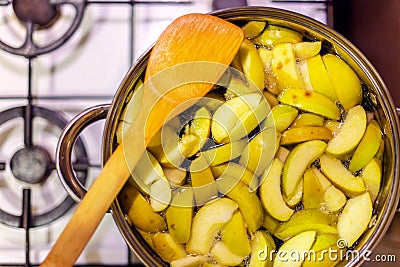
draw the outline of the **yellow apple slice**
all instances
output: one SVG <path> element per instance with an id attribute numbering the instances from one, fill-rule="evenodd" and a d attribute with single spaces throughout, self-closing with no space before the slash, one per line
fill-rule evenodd
<path id="1" fill-rule="evenodd" d="M 263 226 L 269 233 L 273 233 L 280 225 L 280 221 L 277 220 L 271 216 L 266 212 L 264 213 Z"/>
<path id="2" fill-rule="evenodd" d="M 255 190 L 256 190 L 258 186 L 258 182 L 257 178 L 250 170 L 243 166 L 234 162 L 228 162 L 215 166 L 211 167 L 211 170 L 213 174 L 216 179 L 220 177 L 226 176 L 235 177 L 239 177 L 241 178 L 237 178 L 244 183 L 249 186 L 250 190 L 254 191 Z"/>
<path id="3" fill-rule="evenodd" d="M 320 157 L 320 164 L 322 172 L 335 186 L 341 190 L 348 196 L 356 196 L 361 194 L 365 192 L 366 188 L 364 183 L 361 177 L 357 177 L 353 176 L 351 172 L 343 165 L 339 159 L 331 156 L 327 154 L 325 154 Z"/>
<path id="4" fill-rule="evenodd" d="M 346 154 L 354 150 L 357 146 L 365 133 L 367 121 L 365 109 L 360 105 L 358 105 L 348 110 L 345 120 L 340 127 L 339 132 L 328 142 L 327 151 L 329 153 L 336 156 L 341 156 Z"/>
<path id="5" fill-rule="evenodd" d="M 222 265 L 215 262 L 215 260 L 211 261 L 213 262 L 205 262 L 199 266 L 203 267 L 227 267 L 224 265 Z M 200 265 L 195 265 L 197 266 L 193 266 L 193 267 L 197 267 Z"/>
<path id="6" fill-rule="evenodd" d="M 157 180 L 150 185 L 150 204 L 152 208 L 155 212 L 160 212 L 167 208 L 171 200 L 171 198 L 172 194 L 170 185 L 168 181 L 165 177 L 164 177 Z"/>
<path id="7" fill-rule="evenodd" d="M 318 179 L 319 182 L 321 186 L 323 192 L 333 184 L 327 179 L 325 175 L 320 172 L 317 168 L 313 166 L 311 169 L 315 174 Z"/>
<path id="8" fill-rule="evenodd" d="M 229 266 L 236 266 L 242 263 L 245 257 L 244 256 L 240 256 L 236 254 L 229 250 L 225 243 L 221 241 L 217 241 L 213 246 L 211 249 L 210 254 L 219 264 Z"/>
<path id="9" fill-rule="evenodd" d="M 331 212 L 336 212 L 340 210 L 346 203 L 347 199 L 343 192 L 338 189 L 333 185 L 332 185 L 326 189 L 323 196 L 324 202 L 327 209 Z"/>
<path id="10" fill-rule="evenodd" d="M 253 238 L 251 242 L 251 246 L 252 250 L 248 267 L 266 267 L 271 266 L 273 261 L 272 256 L 273 258 L 273 253 L 276 249 L 275 243 L 271 235 L 265 231 L 259 230 L 254 233 Z"/>
<path id="11" fill-rule="evenodd" d="M 186 245 L 186 249 L 188 253 L 193 254 L 201 254 L 205 255 L 208 254 L 212 246 L 214 239 L 218 233 L 232 217 L 234 213 L 238 208 L 238 204 L 232 200 L 228 198 L 220 198 L 205 205 L 200 208 L 194 217 L 192 223 L 191 235 L 189 240 Z"/>
<path id="12" fill-rule="evenodd" d="M 272 70 L 275 74 L 277 78 L 278 87 L 282 89 L 289 88 L 303 88 L 303 83 L 299 71 L 297 67 L 296 60 L 294 52 L 293 45 L 289 43 L 280 43 L 274 47 L 273 51 L 272 64 Z"/>
<path id="13" fill-rule="evenodd" d="M 302 113 L 298 115 L 290 126 L 292 128 L 296 127 L 313 126 L 324 126 L 325 119 L 321 116 L 316 114 L 305 112 L 307 113 Z"/>
<path id="14" fill-rule="evenodd" d="M 127 213 L 129 219 L 135 227 L 144 231 L 150 232 L 154 232 L 166 230 L 167 226 L 165 221 L 161 215 L 157 213 L 155 213 L 150 205 L 143 196 L 136 188 L 129 184 L 126 184 L 120 193 L 118 197 L 121 204 L 122 209 Z"/>
<path id="15" fill-rule="evenodd" d="M 247 229 L 241 213 L 240 211 L 236 211 L 233 216 L 231 220 L 226 224 L 222 230 L 221 237 L 222 242 L 224 243 L 227 249 L 236 255 L 244 257 L 249 255 L 251 252 L 251 248 L 247 232 Z"/>
<path id="16" fill-rule="evenodd" d="M 335 89 L 323 62 L 322 58 L 319 54 L 313 57 L 312 57 L 307 60 L 308 72 L 309 79 L 311 83 L 313 90 L 321 94 L 326 96 L 333 101 L 337 101 L 338 99 L 336 95 Z"/>
<path id="17" fill-rule="evenodd" d="M 193 213 L 194 213 L 193 207 L 192 202 L 193 204 L 193 194 L 192 190 L 185 190 L 175 194 L 172 199 L 171 204 L 165 211 L 165 216 L 169 232 L 174 239 L 178 243 L 185 243 L 189 240 L 191 229 Z"/>
<path id="18" fill-rule="evenodd" d="M 265 21 L 257 21 L 253 20 L 255 21 L 251 21 L 247 22 L 243 27 L 242 25 L 242 29 L 246 38 L 248 38 L 252 39 L 256 37 L 264 30 L 266 23 Z"/>
<path id="19" fill-rule="evenodd" d="M 282 145 L 287 145 L 299 143 L 307 141 L 316 140 L 329 140 L 333 138 L 333 135 L 331 131 L 325 127 L 311 126 L 306 126 L 302 127 L 297 127 L 288 129 L 283 132 L 282 133 L 280 141 L 281 146 Z"/>
<path id="20" fill-rule="evenodd" d="M 203 161 L 203 163 L 197 163 L 190 166 L 190 178 L 191 184 L 194 190 L 194 198 L 197 206 L 203 205 L 210 200 L 218 196 L 218 189 L 215 182 L 213 174 L 204 157 L 200 156 L 200 157 L 194 160 L 194 162 Z M 200 169 L 196 169 L 201 165 L 206 167 Z"/>
<path id="21" fill-rule="evenodd" d="M 318 54 L 320 54 L 319 53 L 321 49 L 321 41 L 314 41 L 312 42 L 300 42 L 293 44 L 295 55 L 298 58 L 302 59 L 306 59 L 314 56 Z"/>
<path id="22" fill-rule="evenodd" d="M 332 54 L 325 54 L 322 58 L 325 66 L 330 77 L 337 97 L 338 97 L 339 101 L 343 106 L 347 110 L 361 103 L 362 97 L 362 93 L 361 84 L 359 79 L 357 75 L 351 67 L 340 58 Z"/>
<path id="23" fill-rule="evenodd" d="M 186 181 L 187 173 L 185 169 L 177 168 L 162 167 L 162 169 L 166 178 L 171 184 L 176 185 L 184 185 Z"/>
<path id="24" fill-rule="evenodd" d="M 173 267 L 192 267 L 205 266 L 205 264 L 206 262 L 211 259 L 207 256 L 203 255 L 198 255 L 192 256 L 194 255 L 189 255 L 187 256 L 170 262 L 170 266 Z"/>
<path id="25" fill-rule="evenodd" d="M 271 163 L 273 159 L 279 143 L 277 140 L 277 135 L 275 129 L 272 127 L 261 128 L 263 129 L 249 140 L 247 145 L 243 151 L 239 163 L 240 165 L 244 166 L 251 171 L 258 177 L 269 168 Z"/>
<path id="26" fill-rule="evenodd" d="M 259 189 L 259 194 L 261 202 L 263 206 L 271 216 L 280 221 L 287 221 L 293 215 L 294 211 L 288 207 L 283 199 L 281 191 L 281 176 L 283 167 L 283 163 L 278 159 L 274 159 L 271 167 L 269 171 L 264 174 L 266 174 L 261 185 Z"/>
<path id="27" fill-rule="evenodd" d="M 235 97 L 227 101 L 216 109 L 214 113 L 212 119 L 211 128 L 211 132 L 215 141 L 218 143 L 225 143 L 230 141 L 239 140 L 242 136 L 230 136 L 230 132 L 237 122 L 247 111 L 252 110 L 259 105 L 262 95 L 257 93 L 252 93 Z"/>
<path id="28" fill-rule="evenodd" d="M 305 231 L 295 236 L 284 242 L 282 246 L 278 249 L 277 255 L 282 255 L 278 257 L 275 257 L 273 266 L 276 267 L 290 266 L 291 267 L 300 267 L 305 259 L 304 251 L 309 251 L 314 243 L 316 235 L 316 231 Z"/>
<path id="29" fill-rule="evenodd" d="M 211 119 L 211 112 L 205 107 L 200 107 L 195 113 L 193 119 L 190 124 L 189 131 L 190 134 L 193 134 L 198 136 L 200 140 L 199 139 L 200 144 L 202 144 L 208 139 L 210 135 Z"/>
<path id="30" fill-rule="evenodd" d="M 317 235 L 314 243 L 311 249 L 311 251 L 313 251 L 318 252 L 322 250 L 327 249 L 332 246 L 336 244 L 338 240 L 338 236 L 335 234 L 321 234 Z"/>
<path id="31" fill-rule="evenodd" d="M 264 89 L 264 67 L 258 52 L 256 48 L 253 43 L 246 39 L 244 39 L 238 51 L 239 57 L 240 62 L 242 66 L 243 72 L 249 80 L 253 82 L 261 91 Z"/>
<path id="32" fill-rule="evenodd" d="M 289 221 L 283 223 L 278 227 L 275 230 L 273 234 L 278 238 L 282 240 L 285 240 L 305 231 L 315 231 L 319 233 L 325 233 L 336 234 L 338 231 L 334 223 L 329 215 L 324 213 L 318 209 L 304 209 L 297 212 L 291 217 Z"/>
<path id="33" fill-rule="evenodd" d="M 153 246 L 153 247 L 155 251 L 164 261 L 169 262 L 186 257 L 187 253 L 183 245 L 176 242 L 170 234 L 168 233 L 162 232 L 164 233 L 155 233 L 152 238 Z"/>
<path id="34" fill-rule="evenodd" d="M 296 43 L 301 41 L 302 39 L 302 34 L 293 30 L 283 27 L 273 25 L 269 25 L 254 41 L 256 43 L 263 45 L 263 46 L 272 47 L 280 43 Z"/>
<path id="35" fill-rule="evenodd" d="M 273 117 L 276 129 L 278 132 L 282 132 L 288 128 L 297 116 L 299 111 L 295 108 L 288 105 L 278 105 L 273 108 L 271 112 Z"/>
<path id="36" fill-rule="evenodd" d="M 291 151 L 287 159 L 284 164 L 282 178 L 282 186 L 283 192 L 285 196 L 290 198 L 295 194 L 295 190 L 305 171 L 317 158 L 325 152 L 326 144 L 325 142 L 318 140 L 314 140 L 299 144 Z"/>
<path id="37" fill-rule="evenodd" d="M 363 169 L 361 174 L 361 178 L 362 178 L 370 195 L 372 201 L 374 202 L 379 194 L 381 182 L 382 174 L 382 165 L 380 160 L 376 158 L 373 158 Z"/>
<path id="38" fill-rule="evenodd" d="M 298 108 L 302 110 L 317 114 L 330 119 L 336 120 L 340 120 L 340 111 L 334 102 L 327 97 L 314 91 L 310 91 L 302 89 L 286 89 L 278 96 L 278 100 L 285 104 L 293 106 Z"/>
<path id="39" fill-rule="evenodd" d="M 321 184 L 319 182 L 318 178 L 315 174 L 311 169 L 307 169 L 304 175 L 303 180 L 304 178 L 303 193 L 303 204 L 305 209 L 316 208 L 320 208 L 323 201 L 324 192 L 323 192 Z"/>
<path id="40" fill-rule="evenodd" d="M 287 197 L 287 196 L 283 194 L 283 198 L 285 202 L 289 207 L 294 208 L 299 205 L 302 200 L 303 196 L 303 183 L 304 185 L 303 179 L 301 179 L 296 187 L 296 188 L 292 196 L 291 197 Z"/>
<path id="41" fill-rule="evenodd" d="M 218 181 L 218 185 L 220 189 L 221 193 L 225 194 L 229 198 L 236 202 L 250 232 L 253 233 L 257 230 L 262 226 L 263 214 L 263 208 L 259 198 L 258 197 L 256 192 L 250 192 L 249 187 L 240 181 L 237 182 L 236 178 L 229 179 L 229 177 L 225 177 L 224 181 Z"/>
<path id="42" fill-rule="evenodd" d="M 361 169 L 366 166 L 371 159 L 372 159 L 379 149 L 382 138 L 381 130 L 376 120 L 371 120 L 368 124 L 367 129 L 366 127 L 365 133 L 357 147 L 351 159 L 349 166 L 349 170 L 353 172 L 357 171 Z"/>
<path id="43" fill-rule="evenodd" d="M 347 242 L 347 246 L 351 247 L 365 231 L 367 228 L 371 219 L 373 209 L 371 199 L 369 194 L 370 193 L 366 192 L 358 196 L 352 198 L 348 200 L 343 210 L 339 216 L 338 219 L 337 225 L 339 237 L 343 239 Z"/>
<path id="44" fill-rule="evenodd" d="M 198 157 L 202 157 L 206 158 L 207 166 L 216 166 L 221 164 L 235 159 L 242 155 L 243 151 L 247 144 L 247 140 L 243 139 L 244 140 L 235 141 L 228 143 L 220 145 L 215 146 L 211 148 L 200 152 Z M 198 170 L 203 169 L 205 166 L 199 161 L 192 161 L 191 165 L 193 166 L 193 169 Z M 199 167 L 194 167 L 197 165 Z"/>

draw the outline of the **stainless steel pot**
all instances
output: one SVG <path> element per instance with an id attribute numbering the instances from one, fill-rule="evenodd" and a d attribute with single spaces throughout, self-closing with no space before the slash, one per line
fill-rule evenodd
<path id="1" fill-rule="evenodd" d="M 374 205 L 374 216 L 369 228 L 361 238 L 354 248 L 361 255 L 373 250 L 378 244 L 387 230 L 396 211 L 399 198 L 399 123 L 395 107 L 388 90 L 378 73 L 371 64 L 359 50 L 341 35 L 322 24 L 305 16 L 283 10 L 261 7 L 249 7 L 221 11 L 213 13 L 213 15 L 238 24 L 251 20 L 264 20 L 271 24 L 284 25 L 290 28 L 303 31 L 307 35 L 320 40 L 332 51 L 340 55 L 357 73 L 368 89 L 376 106 L 378 120 L 384 133 L 385 146 L 383 162 L 383 174 L 381 190 L 377 200 Z M 73 142 L 84 128 L 93 122 L 100 119 L 106 119 L 102 146 L 103 152 L 103 162 L 106 162 L 116 145 L 115 135 L 119 119 L 137 80 L 141 77 L 145 70 L 150 51 L 149 50 L 134 64 L 125 77 L 116 93 L 111 105 L 105 105 L 93 107 L 83 112 L 70 122 L 62 134 L 57 151 L 57 169 L 65 186 L 75 200 L 79 201 L 84 195 L 86 190 L 75 177 L 71 162 L 71 154 Z M 152 266 L 167 266 L 147 244 L 136 230 L 131 228 L 127 221 L 118 201 L 116 199 L 110 208 L 116 223 L 127 243 L 145 265 Z M 363 258 L 351 258 L 340 263 L 340 265 L 355 266 L 362 264 Z"/>

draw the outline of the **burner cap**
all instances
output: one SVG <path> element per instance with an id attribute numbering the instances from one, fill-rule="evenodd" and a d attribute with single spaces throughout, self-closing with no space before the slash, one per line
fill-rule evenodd
<path id="1" fill-rule="evenodd" d="M 34 24 L 41 26 L 39 27 L 45 28 L 49 26 L 58 18 L 59 14 L 59 10 L 53 5 L 51 5 L 49 0 L 13 0 L 13 8 L 16 15 L 20 20 L 26 23 L 30 22 Z"/>
<path id="2" fill-rule="evenodd" d="M 46 178 L 50 175 L 51 171 L 49 167 L 51 160 L 49 153 L 44 149 L 38 146 L 31 147 L 26 147 L 19 150 L 15 153 L 11 159 L 10 165 L 13 175 L 18 179 L 24 182 L 32 184 L 40 183 L 46 180 Z"/>

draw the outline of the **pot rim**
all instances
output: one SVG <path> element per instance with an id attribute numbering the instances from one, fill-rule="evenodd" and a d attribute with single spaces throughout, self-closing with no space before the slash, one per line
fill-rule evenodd
<path id="1" fill-rule="evenodd" d="M 264 7 L 242 7 L 212 12 L 211 14 L 233 22 L 243 20 L 276 20 L 298 26 L 324 37 L 329 38 L 334 45 L 334 50 L 348 62 L 352 62 L 351 66 L 355 69 L 357 73 L 370 89 L 374 90 L 377 102 L 382 108 L 380 116 L 386 121 L 380 122 L 381 126 L 385 123 L 383 130 L 386 138 L 385 149 L 390 148 L 391 152 L 390 158 L 386 155 L 385 162 L 391 162 L 389 167 L 384 164 L 385 170 L 391 177 L 382 194 L 387 194 L 386 199 L 374 206 L 374 211 L 380 211 L 375 217 L 374 231 L 367 231 L 362 238 L 363 244 L 359 253 L 364 253 L 373 250 L 381 240 L 389 227 L 395 213 L 399 200 L 400 189 L 399 184 L 399 157 L 397 153 L 399 149 L 399 122 L 394 103 L 388 90 L 379 74 L 365 56 L 349 41 L 345 37 L 321 23 L 311 18 L 294 12 L 276 8 Z M 130 69 L 121 83 L 112 101 L 110 110 L 107 115 L 102 145 L 103 163 L 107 161 L 113 149 L 113 138 L 117 125 L 116 120 L 119 116 L 129 94 L 136 81 L 145 69 L 148 58 L 152 48 L 152 45 L 135 63 Z M 144 245 L 145 250 L 151 251 L 150 247 L 141 238 L 128 224 L 117 200 L 110 206 L 113 217 L 123 237 L 129 246 L 144 264 L 152 266 L 159 265 L 161 261 L 158 255 L 151 255 L 142 249 Z M 346 262 L 341 262 L 340 265 L 353 266 L 360 266 L 363 260 L 357 261 L 353 260 Z"/>

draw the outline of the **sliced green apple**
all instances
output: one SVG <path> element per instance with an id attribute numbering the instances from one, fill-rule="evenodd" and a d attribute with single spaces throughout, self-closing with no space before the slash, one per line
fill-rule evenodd
<path id="1" fill-rule="evenodd" d="M 347 246 L 351 247 L 365 231 L 367 228 L 371 219 L 373 209 L 371 199 L 369 194 L 370 193 L 366 192 L 358 196 L 352 198 L 348 200 L 341 213 L 338 218 L 337 226 L 339 237 L 343 239 L 347 242 Z"/>
<path id="2" fill-rule="evenodd" d="M 280 221 L 277 220 L 270 215 L 266 212 L 264 212 L 263 226 L 269 233 L 273 233 L 278 226 L 280 225 Z"/>
<path id="3" fill-rule="evenodd" d="M 264 30 L 266 23 L 265 21 L 248 21 L 243 27 L 242 25 L 242 29 L 246 38 L 248 38 L 252 39 L 258 36 Z"/>
<path id="4" fill-rule="evenodd" d="M 329 153 L 336 156 L 341 156 L 347 154 L 355 149 L 361 140 L 365 132 L 367 122 L 366 113 L 364 109 L 361 105 L 357 105 L 348 110 L 345 120 L 341 125 L 338 133 L 328 142 L 327 151 Z"/>
<path id="5" fill-rule="evenodd" d="M 293 106 L 298 108 L 302 110 L 317 114 L 330 119 L 336 120 L 340 120 L 340 111 L 334 102 L 327 97 L 314 91 L 312 91 L 301 89 L 286 89 L 278 96 L 278 100 L 285 104 Z"/>
<path id="6" fill-rule="evenodd" d="M 258 133 L 250 139 L 247 145 L 243 151 L 239 163 L 240 165 L 244 166 L 251 171 L 257 176 L 259 176 L 269 168 L 278 146 L 277 136 L 275 129 L 272 127 L 268 127 L 263 129 Z"/>
<path id="7" fill-rule="evenodd" d="M 165 177 L 163 177 L 153 182 L 150 186 L 150 204 L 152 208 L 155 212 L 159 212 L 165 210 L 163 209 L 167 208 L 171 200 L 172 193 L 171 191 L 171 187 L 168 181 Z"/>
<path id="8" fill-rule="evenodd" d="M 336 95 L 335 89 L 323 62 L 322 58 L 319 54 L 312 57 L 307 60 L 309 78 L 313 89 L 314 90 L 319 93 L 326 96 L 333 101 L 337 101 L 338 99 Z"/>
<path id="9" fill-rule="evenodd" d="M 349 166 L 349 170 L 353 172 L 357 171 L 361 169 L 366 166 L 371 159 L 372 159 L 379 149 L 382 138 L 381 131 L 379 125 L 376 120 L 371 120 L 368 124 L 365 133 L 357 147 L 351 159 Z"/>
<path id="10" fill-rule="evenodd" d="M 303 189 L 304 181 L 305 180 L 301 179 L 296 187 L 296 188 L 292 196 L 288 197 L 284 194 L 283 193 L 283 198 L 285 202 L 289 207 L 294 208 L 300 204 L 303 198 Z"/>
<path id="11" fill-rule="evenodd" d="M 190 166 L 190 177 L 191 185 L 194 190 L 194 198 L 197 206 L 203 205 L 210 200 L 218 196 L 218 189 L 215 183 L 213 174 L 204 157 L 200 157 L 194 160 L 197 162 L 202 161 L 204 162 L 195 164 Z M 206 166 L 200 170 L 196 168 L 200 165 Z"/>
<path id="12" fill-rule="evenodd" d="M 302 39 L 302 34 L 293 30 L 283 27 L 273 25 L 269 25 L 254 41 L 256 43 L 260 44 L 264 46 L 271 47 L 275 46 L 280 43 L 296 43 L 301 41 Z"/>
<path id="13" fill-rule="evenodd" d="M 287 105 L 277 105 L 271 110 L 274 121 L 276 129 L 278 132 L 282 132 L 288 128 L 297 116 L 299 111 L 295 108 L 291 106 Z"/>
<path id="14" fill-rule="evenodd" d="M 230 132 L 237 122 L 244 114 L 250 110 L 254 110 L 260 103 L 262 95 L 257 93 L 252 93 L 235 97 L 227 101 L 216 109 L 214 113 L 212 119 L 211 128 L 211 132 L 215 141 L 218 143 L 226 143 L 230 141 L 239 140 L 242 136 L 231 136 Z"/>
<path id="15" fill-rule="evenodd" d="M 181 185 L 185 184 L 187 175 L 187 171 L 184 169 L 178 168 L 162 167 L 162 169 L 166 178 L 171 184 L 176 185 Z"/>
<path id="16" fill-rule="evenodd" d="M 325 119 L 321 116 L 316 114 L 305 112 L 307 113 L 302 113 L 298 115 L 290 126 L 291 128 L 295 127 L 314 126 L 324 126 Z"/>
<path id="17" fill-rule="evenodd" d="M 277 83 L 279 88 L 283 89 L 288 88 L 303 88 L 302 77 L 301 79 L 300 73 L 297 67 L 295 55 L 293 45 L 289 43 L 280 43 L 275 46 L 273 50 L 272 65 L 272 70 L 275 74 L 277 78 Z"/>
<path id="18" fill-rule="evenodd" d="M 279 146 L 279 147 L 275 155 L 275 157 L 281 160 L 281 162 L 285 162 L 290 152 L 290 150 L 283 146 Z"/>
<path id="19" fill-rule="evenodd" d="M 341 190 L 348 196 L 356 196 L 361 194 L 365 192 L 366 188 L 364 182 L 362 178 L 353 176 L 351 172 L 343 165 L 339 159 L 331 156 L 327 154 L 325 154 L 320 157 L 320 164 L 322 172 L 335 186 Z"/>
<path id="20" fill-rule="evenodd" d="M 188 253 L 193 254 L 201 254 L 205 255 L 208 254 L 212 246 L 214 239 L 218 233 L 226 224 L 232 217 L 234 213 L 238 208 L 238 204 L 234 201 L 228 198 L 220 198 L 205 205 L 200 208 L 194 217 L 192 223 L 191 235 L 186 245 L 186 249 Z"/>
<path id="21" fill-rule="evenodd" d="M 236 255 L 244 257 L 249 255 L 251 252 L 251 248 L 247 232 L 247 229 L 244 220 L 240 211 L 236 211 L 232 217 L 232 219 L 226 224 L 222 230 L 221 237 L 222 242 L 224 243 L 227 249 Z"/>
<path id="22" fill-rule="evenodd" d="M 283 163 L 278 159 L 274 159 L 269 172 L 266 172 L 261 185 L 259 189 L 259 194 L 261 202 L 263 206 L 271 216 L 280 221 L 287 221 L 293 215 L 294 211 L 288 207 L 283 199 L 281 191 L 281 176 L 283 167 Z"/>
<path id="23" fill-rule="evenodd" d="M 258 52 L 256 48 L 253 43 L 246 39 L 244 39 L 238 51 L 240 62 L 242 66 L 243 72 L 249 80 L 250 80 L 262 91 L 264 88 L 264 67 Z"/>
<path id="24" fill-rule="evenodd" d="M 316 208 L 320 208 L 323 201 L 323 199 L 324 193 L 321 185 L 319 182 L 318 178 L 314 172 L 310 169 L 307 169 L 304 174 L 303 197 L 303 204 L 305 209 Z"/>
<path id="25" fill-rule="evenodd" d="M 129 219 L 135 227 L 144 231 L 150 232 L 154 232 L 166 230 L 167 226 L 165 221 L 161 215 L 153 211 L 152 207 L 150 205 L 143 196 L 136 188 L 129 184 L 126 184 L 120 193 L 118 197 L 121 204 L 122 210 L 127 213 Z"/>
<path id="26" fill-rule="evenodd" d="M 379 194 L 382 176 L 382 165 L 380 160 L 376 158 L 373 158 L 363 169 L 361 174 L 361 178 L 362 178 L 370 195 L 372 201 L 374 202 Z"/>
<path id="27" fill-rule="evenodd" d="M 153 235 L 152 239 L 153 243 L 153 247 L 155 251 L 164 261 L 169 262 L 186 257 L 187 253 L 183 245 L 184 244 L 177 243 L 172 236 L 168 233 L 163 232 L 165 233 L 157 233 Z"/>
<path id="28" fill-rule="evenodd" d="M 322 58 L 332 83 L 335 90 L 336 95 L 343 107 L 347 110 L 361 103 L 362 95 L 361 85 L 360 81 L 358 77 L 352 68 L 340 58 L 335 55 L 331 54 L 325 54 Z"/>
<path id="29" fill-rule="evenodd" d="M 244 140 L 235 141 L 228 143 L 220 145 L 215 146 L 206 150 L 200 152 L 199 157 L 204 157 L 207 161 L 207 166 L 216 166 L 221 164 L 235 159 L 239 157 L 243 152 L 247 144 L 247 140 L 243 139 Z M 199 163 L 203 163 L 201 162 L 193 161 L 192 163 L 193 169 L 195 165 L 200 165 L 199 168 L 194 168 L 198 170 L 205 167 Z"/>
<path id="30" fill-rule="evenodd" d="M 322 190 L 324 193 L 326 189 L 332 185 L 332 183 L 328 180 L 324 174 L 320 172 L 317 168 L 313 166 L 311 169 L 315 174 L 318 179 L 319 182 L 322 188 Z"/>
<path id="31" fill-rule="evenodd" d="M 300 267 L 305 259 L 307 255 L 304 255 L 304 251 L 309 251 L 314 243 L 316 235 L 316 231 L 306 231 L 301 233 L 300 233 L 286 241 L 283 244 L 279 249 L 277 253 L 281 257 L 275 257 L 273 266 L 276 267 L 288 266 L 293 267 Z"/>
<path id="32" fill-rule="evenodd" d="M 193 206 L 189 204 L 193 202 L 193 194 L 192 190 L 186 190 L 174 195 L 172 199 L 171 204 L 165 211 L 165 216 L 169 232 L 174 239 L 179 243 L 185 243 L 189 240 L 191 229 L 192 222 L 192 218 L 194 213 Z"/>
<path id="33" fill-rule="evenodd" d="M 320 53 L 322 41 L 314 41 L 312 42 L 300 42 L 293 44 L 295 55 L 297 58 L 306 59 L 314 56 Z"/>
<path id="34" fill-rule="evenodd" d="M 276 250 L 276 246 L 273 238 L 267 231 L 259 230 L 254 233 L 253 238 L 251 242 L 251 246 L 252 250 L 248 267 L 268 267 L 272 266 L 273 262 L 272 256 L 274 251 Z"/>
<path id="35" fill-rule="evenodd" d="M 201 107 L 195 112 L 194 117 L 190 124 L 189 131 L 189 133 L 193 134 L 198 136 L 200 140 L 199 139 L 200 144 L 202 144 L 208 139 L 210 135 L 211 119 L 211 112 L 205 107 Z"/>
<path id="36" fill-rule="evenodd" d="M 194 255 L 189 255 L 187 256 L 170 262 L 170 266 L 173 267 L 192 267 L 205 266 L 204 264 L 211 259 L 207 256 L 203 255 L 198 255 L 192 256 Z"/>
<path id="37" fill-rule="evenodd" d="M 333 135 L 331 131 L 325 127 L 313 126 L 306 126 L 302 127 L 297 127 L 288 129 L 283 132 L 282 133 L 280 141 L 281 146 L 282 145 L 287 145 L 299 143 L 307 141 L 316 140 L 329 140 L 333 138 Z"/>
<path id="38" fill-rule="evenodd" d="M 332 219 L 329 215 L 322 212 L 318 209 L 304 209 L 297 212 L 291 217 L 289 221 L 283 223 L 278 227 L 275 230 L 273 234 L 278 238 L 282 240 L 285 240 L 305 231 L 315 231 L 319 233 L 326 233 L 335 234 L 338 232 L 336 227 Z"/>
<path id="39" fill-rule="evenodd" d="M 221 241 L 217 241 L 213 246 L 211 249 L 210 254 L 218 263 L 223 265 L 230 266 L 236 266 L 242 263 L 245 257 L 244 256 L 240 256 L 236 254 L 229 250 L 225 243 Z"/>
<path id="40" fill-rule="evenodd" d="M 338 189 L 333 185 L 332 185 L 326 189 L 323 196 L 324 202 L 327 209 L 331 212 L 336 212 L 340 210 L 345 204 L 347 200 L 346 196 L 344 195 L 342 191 Z"/>
<path id="41" fill-rule="evenodd" d="M 336 244 L 338 240 L 338 236 L 335 234 L 318 234 L 312 247 L 311 250 L 317 252 L 322 250 L 327 249 L 332 246 Z"/>
<path id="42" fill-rule="evenodd" d="M 285 196 L 290 197 L 294 194 L 296 187 L 301 179 L 306 169 L 321 155 L 325 152 L 326 144 L 325 142 L 318 140 L 314 140 L 299 144 L 291 151 L 287 159 L 284 164 L 283 172 L 282 177 L 282 186 L 283 192 Z"/>
<path id="43" fill-rule="evenodd" d="M 263 208 L 261 203 L 256 193 L 257 192 L 250 192 L 249 187 L 240 181 L 236 182 L 236 180 L 234 179 L 230 182 L 227 176 L 225 181 L 228 185 L 222 183 L 218 183 L 221 192 L 231 199 L 237 203 L 240 210 L 242 214 L 247 226 L 251 233 L 253 233 L 261 227 L 263 219 Z"/>
<path id="44" fill-rule="evenodd" d="M 211 170 L 215 178 L 218 178 L 224 176 L 236 177 L 240 177 L 239 180 L 249 186 L 250 190 L 255 191 L 259 185 L 258 179 L 257 178 L 250 170 L 243 166 L 234 162 L 228 162 L 215 166 L 211 167 Z"/>

